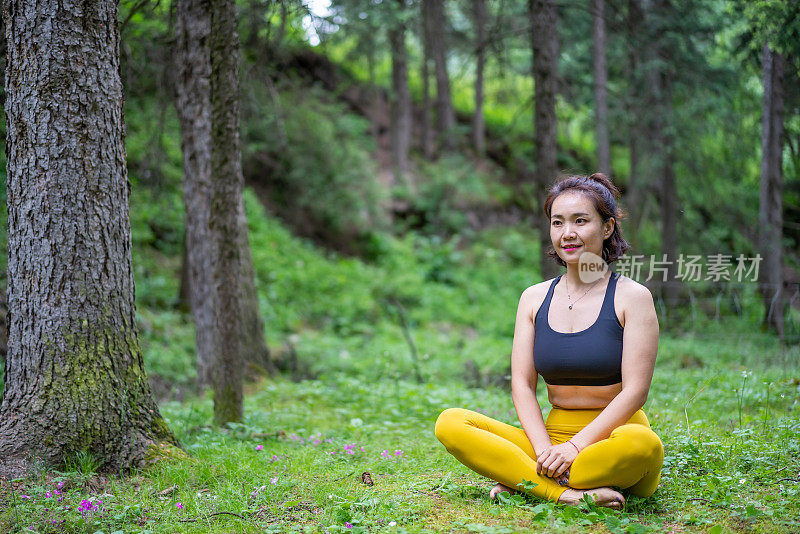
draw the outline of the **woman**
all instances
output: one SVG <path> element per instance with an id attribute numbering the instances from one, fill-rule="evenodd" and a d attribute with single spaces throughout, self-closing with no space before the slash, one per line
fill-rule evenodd
<path id="1" fill-rule="evenodd" d="M 659 328 L 652 297 L 647 287 L 608 270 L 605 264 L 617 260 L 628 248 L 617 221 L 624 216 L 615 203 L 620 193 L 605 175 L 597 173 L 587 177 L 569 177 L 558 182 L 547 197 L 544 210 L 550 222 L 550 233 L 553 249 L 547 253 L 567 269 L 565 274 L 527 288 L 519 300 L 511 358 L 512 397 L 522 429 L 496 421 L 476 412 L 453 408 L 444 411 L 436 422 L 435 435 L 458 460 L 475 471 L 498 482 L 489 495 L 520 488 L 524 480 L 536 484 L 525 488 L 538 497 L 575 505 L 588 493 L 598 504 L 619 509 L 624 503 L 624 497 L 613 486 L 642 497 L 652 496 L 658 485 L 663 458 L 663 444 L 650 427 L 642 408 L 648 395 L 657 352 Z M 545 423 L 535 394 L 539 374 L 543 376 L 552 408 Z M 601 256 L 601 272 L 585 268 Z"/>

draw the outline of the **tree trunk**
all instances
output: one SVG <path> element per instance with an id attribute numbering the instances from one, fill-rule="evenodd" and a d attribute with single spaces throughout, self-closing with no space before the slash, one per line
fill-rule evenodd
<path id="1" fill-rule="evenodd" d="M 598 167 L 599 171 L 611 177 L 610 146 L 607 118 L 608 113 L 607 92 L 606 45 L 606 35 L 604 13 L 605 0 L 592 0 L 593 32 L 593 60 L 595 105 Z"/>
<path id="2" fill-rule="evenodd" d="M 785 299 L 783 292 L 782 259 L 782 162 L 783 132 L 785 57 L 773 51 L 765 44 L 762 51 L 763 65 L 762 151 L 759 215 L 759 238 L 763 260 L 761 283 L 761 290 L 765 309 L 764 326 L 775 330 L 781 340 L 785 338 L 784 323 Z"/>
<path id="3" fill-rule="evenodd" d="M 240 292 L 239 299 L 242 317 L 240 341 L 242 357 L 253 374 L 259 374 L 265 372 L 272 374 L 277 372 L 277 368 L 271 358 L 265 339 L 265 330 L 259 306 L 258 293 L 255 284 L 255 273 L 249 239 L 249 232 L 243 196 L 240 195 L 238 211 L 238 234 L 240 253 Z"/>
<path id="4" fill-rule="evenodd" d="M 176 87 L 176 106 L 181 125 L 182 145 L 184 157 L 184 198 L 186 209 L 186 251 L 185 255 L 188 291 L 196 330 L 197 362 L 197 383 L 200 390 L 212 384 L 215 354 L 214 327 L 214 278 L 209 227 L 211 188 L 211 130 L 210 87 L 211 65 L 209 46 L 210 32 L 210 20 L 208 12 L 199 0 L 183 0 L 178 3 L 176 22 L 177 47 L 175 68 L 178 73 Z M 264 327 L 259 310 L 243 200 L 241 195 L 237 202 L 237 219 L 241 260 L 239 301 L 242 309 L 242 329 L 240 337 L 243 357 L 249 366 L 270 372 L 274 371 L 264 337 Z"/>
<path id="5" fill-rule="evenodd" d="M 429 64 L 431 59 L 430 40 L 429 30 L 430 26 L 429 16 L 430 18 L 429 2 L 423 1 L 421 7 L 422 12 L 421 21 L 421 39 L 423 44 L 422 65 L 422 70 L 423 94 L 421 136 L 422 151 L 426 159 L 431 159 L 434 153 L 431 120 L 430 85 Z"/>
<path id="6" fill-rule="evenodd" d="M 210 87 L 211 65 L 209 49 L 210 30 L 210 16 L 202 0 L 180 0 L 177 5 L 176 24 L 177 47 L 176 52 L 176 107 L 180 122 L 184 165 L 184 185 L 186 256 L 191 309 L 195 324 L 197 359 L 197 383 L 200 390 L 211 383 L 216 343 L 214 339 L 214 306 L 212 252 L 209 229 L 211 186 L 211 120 Z"/>
<path id="7" fill-rule="evenodd" d="M 473 140 L 475 152 L 478 157 L 482 157 L 485 153 L 485 122 L 483 108 L 484 71 L 486 56 L 486 0 L 473 0 L 473 4 L 474 22 L 476 30 L 476 67 L 475 90 L 475 108 L 473 118 Z"/>
<path id="8" fill-rule="evenodd" d="M 409 167 L 408 155 L 411 135 L 411 101 L 408 84 L 407 50 L 405 40 L 405 22 L 398 22 L 396 26 L 389 30 L 389 37 L 392 54 L 392 79 L 393 93 L 391 113 L 391 137 L 394 174 L 396 183 L 403 184 Z M 403 5 L 403 0 L 401 0 L 399 9 L 402 17 Z"/>
<path id="9" fill-rule="evenodd" d="M 455 148 L 455 116 L 451 98 L 449 79 L 447 68 L 447 49 L 445 39 L 446 27 L 447 23 L 444 8 L 444 0 L 425 0 L 422 4 L 428 4 L 429 14 L 428 21 L 430 25 L 428 29 L 431 51 L 434 60 L 437 89 L 437 96 L 436 100 L 438 129 L 443 148 L 449 150 Z"/>
<path id="10" fill-rule="evenodd" d="M 665 302 L 668 309 L 674 309 L 678 302 L 678 291 L 680 282 L 676 278 L 677 245 L 676 241 L 677 213 L 677 199 L 676 180 L 674 164 L 675 156 L 674 143 L 674 136 L 670 133 L 671 129 L 661 133 L 660 138 L 663 142 L 661 150 L 661 174 L 660 203 L 662 218 L 662 252 L 670 263 L 666 264 L 667 271 L 666 282 L 663 293 Z M 663 110 L 665 120 L 671 123 L 673 116 L 673 107 L 671 101 L 671 82 L 668 77 L 662 76 L 663 102 L 657 109 Z"/>
<path id="11" fill-rule="evenodd" d="M 211 0 L 209 4 L 211 25 L 210 40 L 211 67 L 210 90 L 211 114 L 211 177 L 210 230 L 213 249 L 216 346 L 217 356 L 213 372 L 214 398 L 214 418 L 217 425 L 241 420 L 243 410 L 242 371 L 243 363 L 240 340 L 242 318 L 239 296 L 241 255 L 239 235 L 239 207 L 243 184 L 239 143 L 239 100 L 238 61 L 239 49 L 235 0 Z"/>
<path id="12" fill-rule="evenodd" d="M 373 35 L 369 35 L 366 45 L 366 55 L 368 67 L 369 84 L 368 89 L 369 108 L 371 131 L 372 136 L 377 146 L 381 147 L 379 125 L 380 107 L 378 85 L 377 87 L 376 71 L 375 44 Z"/>
<path id="13" fill-rule="evenodd" d="M 626 77 L 628 81 L 628 90 L 626 95 L 628 120 L 627 125 L 630 156 L 630 169 L 626 195 L 627 204 L 629 211 L 629 223 L 626 231 L 633 249 L 637 250 L 640 245 L 640 234 L 639 230 L 645 205 L 648 200 L 644 195 L 644 191 L 642 175 L 641 154 L 643 150 L 644 127 L 641 123 L 642 117 L 642 103 L 640 76 L 642 61 L 639 36 L 642 29 L 644 17 L 639 0 L 629 0 L 626 23 L 627 29 L 627 36 L 628 62 L 626 66 Z"/>
<path id="14" fill-rule="evenodd" d="M 116 1 L 40 3 L 7 0 L 3 7 L 9 48 L 6 88 L 8 235 L 9 350 L 5 370 L 5 386 L 0 415 L 0 477 L 25 470 L 33 456 L 54 467 L 78 451 L 89 451 L 101 461 L 103 470 L 120 471 L 143 465 L 161 442 L 177 444 L 153 400 L 144 367 L 136 330 L 124 129 L 122 85 L 119 74 L 119 39 Z"/>
<path id="15" fill-rule="evenodd" d="M 555 104 L 557 89 L 558 38 L 557 29 L 557 9 L 553 0 L 530 0 L 530 13 L 532 28 L 533 69 L 535 89 L 535 138 L 536 160 L 535 178 L 536 184 L 536 198 L 543 202 L 549 186 L 557 177 L 557 119 L 555 109 Z M 537 218 L 541 245 L 544 252 L 552 247 L 549 230 L 549 221 L 542 215 L 540 210 Z M 541 272 L 544 279 L 550 278 L 560 272 L 558 266 L 548 255 L 542 254 Z"/>

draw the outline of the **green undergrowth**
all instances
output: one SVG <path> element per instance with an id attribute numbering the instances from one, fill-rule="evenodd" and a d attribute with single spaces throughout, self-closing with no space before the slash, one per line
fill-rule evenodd
<path id="1" fill-rule="evenodd" d="M 800 525 L 800 423 L 797 391 L 800 378 L 798 367 L 749 369 L 714 360 L 702 368 L 681 368 L 671 356 L 659 362 L 646 410 L 652 425 L 666 445 L 661 488 L 649 499 L 628 498 L 623 512 L 604 510 L 588 502 L 574 508 L 513 496 L 495 505 L 487 497 L 491 482 L 469 471 L 448 454 L 432 435 L 437 414 L 449 406 L 467 407 L 516 425 L 509 394 L 498 388 L 467 388 L 459 381 L 417 383 L 385 376 L 375 381 L 338 374 L 299 382 L 269 380 L 250 387 L 244 422 L 219 429 L 212 427 L 212 402 L 206 397 L 162 404 L 162 411 L 191 457 L 167 460 L 123 478 L 93 474 L 92 461 L 80 460 L 67 472 L 52 472 L 1 486 L 0 531 L 137 533 L 196 532 L 636 532 L 796 532 Z M 539 401 L 546 406 L 543 389 Z"/>
<path id="2" fill-rule="evenodd" d="M 420 378 L 434 382 L 467 376 L 469 385 L 501 384 L 506 378 L 517 301 L 523 289 L 542 280 L 538 273 L 539 244 L 535 233 L 525 226 L 496 228 L 446 238 L 409 231 L 403 238 L 380 232 L 372 234 L 367 260 L 331 253 L 293 235 L 281 222 L 269 216 L 250 189 L 245 196 L 260 306 L 270 348 L 277 357 L 290 351 L 302 361 L 308 376 L 342 373 L 371 380 Z M 774 336 L 759 331 L 762 308 L 753 284 L 733 288 L 708 285 L 695 289 L 695 305 L 661 311 L 661 302 L 657 300 L 661 324 L 660 355 L 679 368 L 705 367 L 711 361 L 747 366 L 783 365 L 799 359 L 797 345 L 782 350 Z M 161 218 L 156 232 L 143 229 L 133 234 L 138 320 L 148 373 L 170 384 L 191 384 L 194 380 L 194 331 L 190 316 L 176 308 L 180 268 L 180 232 L 174 231 L 181 218 Z M 137 200 L 155 217 L 160 205 L 141 192 Z M 153 227 L 147 215 L 137 215 L 137 227 Z M 787 328 L 796 330 L 800 317 L 794 317 Z"/>

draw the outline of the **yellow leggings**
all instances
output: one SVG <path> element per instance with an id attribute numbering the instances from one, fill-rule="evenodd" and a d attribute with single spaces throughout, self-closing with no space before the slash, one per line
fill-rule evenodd
<path id="1" fill-rule="evenodd" d="M 470 410 L 451 408 L 443 411 L 436 422 L 435 433 L 440 442 L 463 464 L 480 474 L 514 489 L 524 480 L 537 484 L 532 492 L 535 496 L 556 502 L 567 487 L 560 485 L 552 478 L 537 474 L 535 452 L 523 430 Z M 638 496 L 647 497 L 653 494 L 658 486 L 663 458 L 663 446 L 661 440 L 651 429 L 647 417 L 640 409 L 626 423 L 613 430 L 608 438 L 592 444 L 582 449 L 569 469 L 569 487 L 577 489 L 589 489 L 606 486 L 616 486 Z M 569 410 L 553 407 L 546 420 L 545 426 L 553 445 L 566 442 L 596 417 L 601 410 Z"/>

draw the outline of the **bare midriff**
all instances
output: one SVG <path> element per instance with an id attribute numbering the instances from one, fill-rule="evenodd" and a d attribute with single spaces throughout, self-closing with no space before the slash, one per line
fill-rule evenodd
<path id="1" fill-rule="evenodd" d="M 553 385 L 547 384 L 548 394 L 548 399 L 553 406 L 568 409 L 598 409 L 606 407 L 622 390 L 622 383 L 612 384 L 613 385 L 595 386 L 565 385 Z"/>

